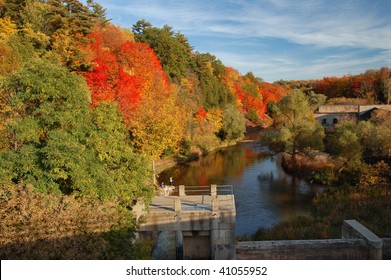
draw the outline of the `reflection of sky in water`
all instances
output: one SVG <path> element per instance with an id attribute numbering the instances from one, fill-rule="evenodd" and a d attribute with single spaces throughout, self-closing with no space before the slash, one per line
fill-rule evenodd
<path id="1" fill-rule="evenodd" d="M 177 166 L 160 174 L 160 180 L 166 180 L 172 175 L 176 184 L 193 185 L 228 184 L 234 186 L 237 219 L 236 220 L 237 236 L 254 233 L 259 228 L 269 228 L 282 219 L 296 215 L 308 213 L 313 191 L 317 189 L 310 185 L 303 180 L 290 176 L 284 172 L 280 166 L 278 158 L 267 155 L 267 149 L 260 146 L 259 142 L 245 142 L 234 146 L 222 149 L 217 152 L 211 153 L 198 161 L 189 163 L 184 166 Z"/>

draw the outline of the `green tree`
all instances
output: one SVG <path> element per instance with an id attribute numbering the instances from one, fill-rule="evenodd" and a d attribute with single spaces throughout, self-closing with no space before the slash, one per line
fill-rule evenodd
<path id="1" fill-rule="evenodd" d="M 131 211 L 121 205 L 120 200 L 116 199 L 102 201 L 96 198 L 86 196 L 46 194 L 37 192 L 30 184 L 25 185 L 21 183 L 17 184 L 0 182 L 0 259 L 8 259 L 41 260 L 56 259 L 86 259 L 90 260 L 107 259 L 144 259 L 150 256 L 150 245 L 134 242 L 134 234 L 138 225 L 136 220 Z"/>
<path id="2" fill-rule="evenodd" d="M 193 62 L 192 54 L 192 48 L 188 42 L 187 38 L 183 34 L 173 31 L 172 27 L 166 25 L 162 28 L 153 27 L 150 23 L 144 20 L 139 20 L 133 27 L 133 31 L 135 34 L 136 41 L 149 44 L 158 57 L 162 65 L 163 69 L 172 81 L 176 82 L 180 82 L 181 79 L 186 76 Z"/>
<path id="3" fill-rule="evenodd" d="M 90 39 L 87 35 L 91 33 L 95 24 L 103 25 L 108 21 L 105 17 L 105 10 L 98 4 L 91 0 L 87 1 L 87 6 L 76 0 L 68 0 L 64 1 L 54 0 L 41 1 L 27 0 L 22 1 L 16 0 L 10 0 L 5 3 L 4 7 L 5 15 L 11 18 L 13 22 L 17 25 L 19 36 L 32 45 L 40 57 L 45 56 L 49 56 L 53 59 L 59 60 L 69 69 L 73 71 L 87 71 L 91 66 L 87 61 L 87 50 L 83 48 Z"/>
<path id="4" fill-rule="evenodd" d="M 315 111 L 320 107 L 318 106 L 325 104 L 326 102 L 327 97 L 325 95 L 321 94 L 317 94 L 312 91 L 308 94 L 308 101 L 310 105 L 312 110 Z"/>
<path id="5" fill-rule="evenodd" d="M 389 79 L 385 79 L 383 83 L 383 93 L 385 101 L 385 103 L 390 104 L 391 98 L 391 78 L 387 78 Z"/>
<path id="6" fill-rule="evenodd" d="M 240 139 L 244 137 L 245 127 L 245 122 L 246 122 L 245 118 L 238 108 L 232 104 L 228 104 L 225 108 L 224 111 L 223 116 L 223 124 L 222 133 L 223 139 L 231 140 L 235 140 Z"/>
<path id="7" fill-rule="evenodd" d="M 11 144 L 12 150 L 1 155 L 2 177 L 16 182 L 21 181 L 32 184 L 36 188 L 44 192 L 61 192 L 65 194 L 91 195 L 102 199 L 118 197 L 125 202 L 150 193 L 145 184 L 148 174 L 145 162 L 138 156 L 134 154 L 126 140 L 126 130 L 122 119 L 113 105 L 102 106 L 92 112 L 90 106 L 90 94 L 83 79 L 71 73 L 65 68 L 43 60 L 35 60 L 5 78 L 0 89 L 7 94 L 13 115 L 8 127 L 11 134 Z"/>
<path id="8" fill-rule="evenodd" d="M 285 152 L 291 155 L 291 158 L 294 165 L 297 165 L 297 155 L 301 153 L 310 154 L 314 149 L 319 150 L 323 149 L 323 140 L 325 136 L 324 130 L 320 124 L 318 124 L 314 117 L 313 112 L 306 96 L 301 90 L 293 90 L 291 93 L 285 96 L 277 103 L 271 106 L 271 112 L 276 127 L 280 130 L 273 133 L 265 134 L 265 139 L 269 144 L 271 148 L 278 152 Z"/>
<path id="9" fill-rule="evenodd" d="M 221 66 L 219 62 L 216 59 L 216 57 L 210 54 L 203 54 L 197 53 L 195 56 L 195 61 L 194 72 L 197 74 L 203 96 L 203 101 L 204 107 L 208 109 L 211 108 L 218 107 L 222 108 L 231 101 L 232 97 L 228 89 L 219 78 L 216 74 L 222 70 L 218 70 Z"/>
<path id="10" fill-rule="evenodd" d="M 328 150 L 337 160 L 340 164 L 339 171 L 340 174 L 343 170 L 347 170 L 350 172 L 354 172 L 358 171 L 361 167 L 362 163 L 362 153 L 364 148 L 360 140 L 358 132 L 358 126 L 354 122 L 349 121 L 336 125 L 334 132 L 328 139 Z"/>
<path id="11" fill-rule="evenodd" d="M 148 163 L 145 158 L 134 152 L 128 136 L 128 130 L 125 125 L 120 112 L 116 103 L 102 103 L 96 107 L 92 113 L 92 121 L 94 128 L 89 140 L 88 145 L 93 151 L 98 160 L 99 164 L 104 166 L 102 177 L 109 177 L 108 185 L 100 184 L 102 189 L 106 189 L 111 185 L 115 192 L 113 197 L 118 197 L 122 201 L 127 202 L 139 197 L 144 197 L 147 201 L 153 195 L 153 191 L 147 183 L 146 178 L 151 178 L 150 170 L 148 167 Z"/>
<path id="12" fill-rule="evenodd" d="M 362 121 L 357 124 L 351 121 L 346 121 L 336 126 L 334 133 L 328 138 L 328 149 L 333 156 L 339 161 L 340 165 L 339 172 L 345 171 L 352 172 L 359 171 L 363 164 L 363 158 L 386 157 L 391 149 L 391 142 L 388 140 L 391 139 L 391 130 L 385 126 L 367 121 Z"/>

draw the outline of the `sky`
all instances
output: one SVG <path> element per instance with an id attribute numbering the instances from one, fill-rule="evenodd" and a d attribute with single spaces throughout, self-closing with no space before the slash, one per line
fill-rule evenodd
<path id="1" fill-rule="evenodd" d="M 139 19 L 144 19 L 156 27 L 171 26 L 174 31 L 184 34 L 195 51 L 215 55 L 226 66 L 232 66 L 242 74 L 250 72 L 268 82 L 280 80 L 296 80 L 319 79 L 325 77 L 361 74 L 369 69 L 378 69 L 384 66 L 391 67 L 391 0 L 224 0 L 94 0 L 106 9 L 107 17 L 114 24 L 124 28 L 131 28 Z"/>

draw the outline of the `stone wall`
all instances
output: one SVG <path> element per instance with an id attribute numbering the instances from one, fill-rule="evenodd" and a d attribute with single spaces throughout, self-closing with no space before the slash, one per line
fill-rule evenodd
<path id="1" fill-rule="evenodd" d="M 247 242 L 239 242 L 237 246 L 236 255 L 236 259 L 241 260 L 340 260 L 353 260 L 368 259 L 368 249 L 365 241 L 361 239 L 352 239 L 348 240 L 338 239 L 334 240 L 291 240 L 269 241 Z"/>
<path id="2" fill-rule="evenodd" d="M 345 220 L 342 229 L 342 239 L 314 240 L 291 240 L 269 241 L 245 242 L 238 242 L 236 252 L 236 259 L 243 260 L 312 260 L 352 260 L 375 259 L 391 259 L 391 239 L 381 239 L 368 229 L 354 220 Z"/>
<path id="3" fill-rule="evenodd" d="M 359 106 L 357 105 L 320 105 L 318 111 L 320 113 L 358 113 L 359 111 Z"/>
<path id="4" fill-rule="evenodd" d="M 359 106 L 359 113 L 360 115 L 365 113 L 366 112 L 375 108 L 377 108 L 383 110 L 391 111 L 391 105 L 362 105 L 364 106 Z"/>

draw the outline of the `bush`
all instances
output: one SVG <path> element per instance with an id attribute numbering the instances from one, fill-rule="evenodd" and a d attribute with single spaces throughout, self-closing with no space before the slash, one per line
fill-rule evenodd
<path id="1" fill-rule="evenodd" d="M 132 244 L 135 228 L 135 222 L 130 211 L 119 206 L 117 201 L 107 201 L 103 202 L 95 198 L 36 193 L 31 185 L 15 184 L 1 184 L 0 189 L 0 259 L 7 259 L 126 259 L 139 257 L 138 247 Z"/>
<path id="2" fill-rule="evenodd" d="M 325 224 L 310 217 L 298 216 L 281 222 L 276 225 L 270 229 L 261 229 L 256 232 L 251 240 L 290 240 L 313 239 L 325 239 L 335 237 L 333 233 L 330 230 L 327 224 Z"/>
<path id="3" fill-rule="evenodd" d="M 328 185 L 330 186 L 334 184 L 338 181 L 338 176 L 334 168 L 330 166 L 326 166 L 324 167 L 323 167 L 313 171 L 308 177 L 308 179 L 312 182 L 313 182 L 324 185 Z"/>

